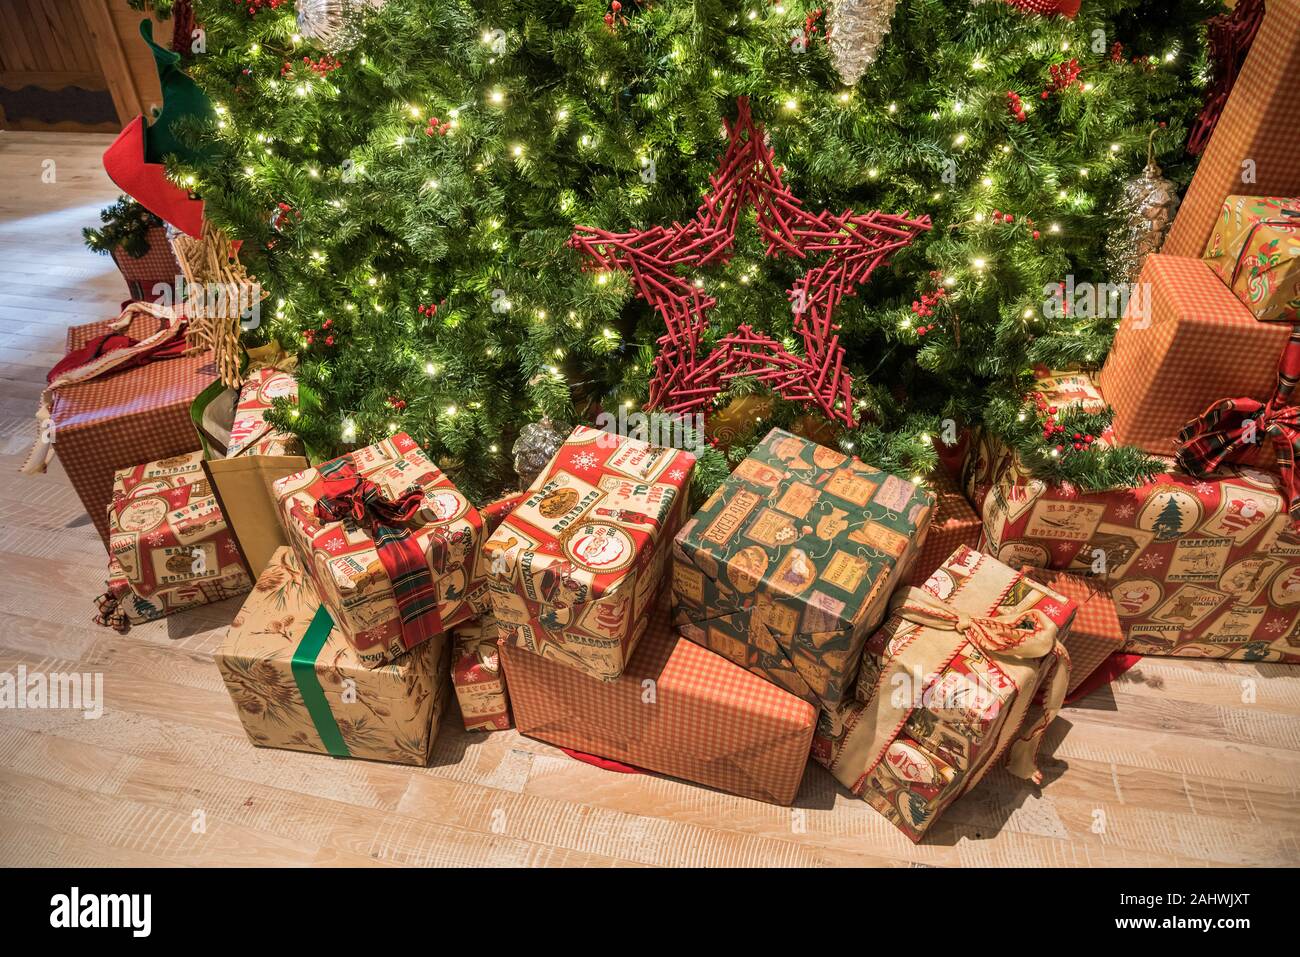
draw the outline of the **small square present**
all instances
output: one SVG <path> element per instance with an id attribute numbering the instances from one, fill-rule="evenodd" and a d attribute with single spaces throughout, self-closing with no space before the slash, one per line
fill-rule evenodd
<path id="1" fill-rule="evenodd" d="M 508 693 L 500 666 L 499 632 L 496 620 L 488 613 L 452 630 L 451 676 L 466 731 L 503 730 L 512 726 Z"/>
<path id="2" fill-rule="evenodd" d="M 1061 706 L 1069 679 L 1069 658 L 1061 642 L 1075 613 L 1074 603 L 986 555 L 962 546 L 920 588 L 910 587 L 893 596 L 889 620 L 869 641 L 853 699 L 834 711 L 823 711 L 813 744 L 813 757 L 849 789 L 866 800 L 912 840 L 918 842 L 942 811 L 962 794 L 970 790 L 1004 756 L 1014 775 L 1037 781 L 1036 754 L 1041 735 Z M 1042 705 L 1030 709 L 1040 688 L 1044 693 Z"/>
<path id="3" fill-rule="evenodd" d="M 930 525 L 935 497 L 908 480 L 870 467 L 855 458 L 774 428 L 680 531 L 673 546 L 673 622 L 683 635 L 820 707 L 833 708 L 849 695 L 867 634 L 883 619 L 890 594 L 907 576 Z"/>
<path id="4" fill-rule="evenodd" d="M 202 453 L 194 452 L 117 471 L 114 480 L 113 499 L 107 510 L 110 533 L 110 596 L 116 592 L 120 600 L 115 607 L 107 607 L 101 598 L 100 615 L 117 628 L 125 621 L 138 622 L 246 592 L 252 584 L 202 467 Z M 113 580 L 124 583 L 137 601 L 129 600 Z"/>
<path id="5" fill-rule="evenodd" d="M 1205 249 L 1204 259 L 1258 321 L 1300 322 L 1300 198 L 1231 195 L 1225 198 L 1219 217 Z"/>
<path id="6" fill-rule="evenodd" d="M 958 546 L 965 545 L 973 548 L 978 544 L 982 528 L 981 520 L 954 481 L 944 470 L 939 469 L 929 483 L 935 498 L 935 507 L 929 530 L 913 564 L 907 584 L 922 585 L 929 577 Z"/>
<path id="7" fill-rule="evenodd" d="M 1125 638 L 1114 602 L 1103 583 L 1063 571 L 1028 567 L 1023 570 L 1035 581 L 1075 601 L 1077 612 L 1062 642 L 1070 658 L 1070 678 L 1066 694 L 1071 695 L 1113 654 L 1122 651 Z"/>
<path id="8" fill-rule="evenodd" d="M 439 471 L 405 432 L 277 481 L 272 485 L 278 513 L 292 545 L 313 580 L 321 599 L 363 663 L 376 668 L 475 615 L 467 596 L 476 588 L 470 577 L 482 537 L 482 519 L 465 496 Z"/>
<path id="9" fill-rule="evenodd" d="M 421 766 L 426 766 L 448 696 L 446 676 L 448 640 L 443 635 L 423 643 L 395 661 L 372 669 L 361 661 L 316 594 L 312 581 L 291 549 L 283 547 L 275 553 L 228 630 L 215 659 L 248 736 L 255 745 Z"/>
<path id="10" fill-rule="evenodd" d="M 504 640 L 608 682 L 617 679 L 632 654 L 663 581 L 671 538 L 684 520 L 688 505 L 687 492 L 695 459 L 693 454 L 579 426 L 483 547 L 491 574 L 492 604 Z"/>
<path id="11" fill-rule="evenodd" d="M 672 632 L 667 608 L 661 603 L 645 615 L 649 625 L 619 679 L 600 683 L 561 663 L 502 641 L 501 657 L 510 690 L 516 726 L 520 733 L 543 741 L 773 804 L 789 805 L 798 793 L 816 720 L 815 707 Z"/>

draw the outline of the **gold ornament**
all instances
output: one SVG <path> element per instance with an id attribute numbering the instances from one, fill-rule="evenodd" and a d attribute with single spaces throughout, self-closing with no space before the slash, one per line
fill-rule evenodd
<path id="1" fill-rule="evenodd" d="M 1116 281 L 1128 283 L 1136 282 L 1147 257 L 1160 249 L 1167 236 L 1180 200 L 1173 183 L 1162 176 L 1162 171 L 1155 161 L 1153 146 L 1154 129 L 1148 141 L 1148 162 L 1141 175 L 1126 182 L 1116 208 L 1122 217 L 1121 226 L 1107 239 L 1107 248 L 1109 271 Z"/>
<path id="2" fill-rule="evenodd" d="M 897 0 L 835 0 L 829 16 L 829 45 L 834 65 L 843 83 L 850 86 L 854 86 L 875 60 L 880 46 L 889 31 Z"/>

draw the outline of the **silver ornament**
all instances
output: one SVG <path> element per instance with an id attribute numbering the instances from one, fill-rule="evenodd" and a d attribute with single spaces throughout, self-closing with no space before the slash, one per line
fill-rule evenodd
<path id="1" fill-rule="evenodd" d="M 1155 163 L 1153 150 L 1149 143 L 1148 162 L 1141 175 L 1126 182 L 1116 208 L 1120 218 L 1119 228 L 1106 240 L 1109 271 L 1117 282 L 1136 283 L 1146 257 L 1160 249 L 1167 236 L 1180 200 L 1173 183 L 1162 176 L 1162 169 Z"/>
<path id="2" fill-rule="evenodd" d="M 367 11 L 380 9 L 387 0 L 295 0 L 297 31 L 301 36 L 315 41 L 332 54 L 351 48 L 359 40 L 361 31 L 360 20 Z"/>
<path id="3" fill-rule="evenodd" d="M 829 15 L 829 45 L 834 65 L 843 83 L 850 86 L 854 86 L 875 60 L 880 46 L 889 31 L 897 0 L 835 0 Z"/>
<path id="4" fill-rule="evenodd" d="M 522 489 L 528 489 L 559 451 L 573 428 L 567 424 L 554 422 L 547 416 L 539 421 L 523 426 L 511 450 L 514 457 L 514 469 L 520 480 Z"/>

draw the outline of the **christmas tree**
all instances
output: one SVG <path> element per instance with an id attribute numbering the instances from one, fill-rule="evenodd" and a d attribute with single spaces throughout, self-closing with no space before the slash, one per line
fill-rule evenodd
<path id="1" fill-rule="evenodd" d="M 1145 165 L 1150 135 L 1166 175 L 1183 186 L 1192 168 L 1182 149 L 1205 82 L 1200 22 L 1219 8 L 1206 0 L 1086 0 L 1074 19 L 1023 11 L 1005 2 L 899 1 L 880 46 L 850 30 L 854 9 L 888 17 L 892 3 L 845 4 L 827 11 L 813 3 L 709 0 L 494 2 L 479 0 L 303 1 L 300 24 L 290 4 L 273 0 L 195 0 L 205 48 L 186 67 L 215 105 L 215 119 L 182 131 L 216 143 L 206 158 L 170 166 L 179 181 L 202 194 L 210 220 L 243 243 L 241 259 L 271 295 L 253 341 L 275 340 L 298 353 L 303 405 L 273 415 L 323 456 L 405 429 L 478 499 L 515 484 L 509 449 L 521 426 L 544 417 L 591 422 L 597 410 L 644 409 L 666 325 L 625 269 L 602 269 L 570 241 L 581 226 L 616 234 L 689 223 L 707 192 L 745 100 L 783 182 L 810 215 L 881 212 L 930 222 L 835 305 L 832 327 L 852 389 L 829 408 L 776 395 L 767 414 L 730 447 L 734 457 L 772 424 L 802 423 L 879 466 L 922 476 L 936 465 L 935 441 L 980 420 L 1025 449 L 1035 467 L 1092 485 L 1132 479 L 1149 465 L 1134 451 L 1058 447 L 1023 397 L 1034 366 L 1098 365 L 1119 318 L 1113 302 L 1044 304 L 1045 289 L 1068 279 L 1119 282 L 1105 267 L 1121 184 Z M 808 358 L 790 292 L 854 227 L 844 225 L 816 256 L 767 255 L 771 242 L 748 212 L 738 217 L 729 254 L 681 274 L 712 301 L 698 356 L 745 327 L 797 361 Z M 769 389 L 760 373 L 730 377 L 709 408 Z M 719 482 L 727 463 L 715 451 L 698 470 L 702 491 Z M 1069 432 L 1099 433 L 1102 416 L 1061 415 Z"/>

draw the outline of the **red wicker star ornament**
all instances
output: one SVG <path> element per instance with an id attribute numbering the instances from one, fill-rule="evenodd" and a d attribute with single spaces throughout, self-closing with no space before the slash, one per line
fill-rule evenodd
<path id="1" fill-rule="evenodd" d="M 783 397 L 817 409 L 829 419 L 854 427 L 851 377 L 844 367 L 844 353 L 833 318 L 834 309 L 897 250 L 910 245 L 920 232 L 931 228 L 928 215 L 914 218 L 878 212 L 812 215 L 781 181 L 782 170 L 776 166 L 761 125 L 753 123 L 746 97 L 739 100 L 736 122 L 726 125 L 730 142 L 700 206 L 690 221 L 619 234 L 580 225 L 568 243 L 584 255 L 583 270 L 621 270 L 629 275 L 636 293 L 653 307 L 665 321 L 666 333 L 660 337 L 647 409 L 683 414 L 708 414 L 715 398 L 733 378 L 750 375 Z M 803 343 L 803 356 L 795 355 L 771 338 L 744 323 L 702 355 L 708 312 L 717 302 L 678 270 L 726 263 L 731 258 L 739 215 L 752 205 L 760 233 L 768 244 L 766 254 L 808 259 L 811 254 L 828 253 L 824 262 L 807 270 L 788 292 L 794 315 L 793 329 Z"/>

